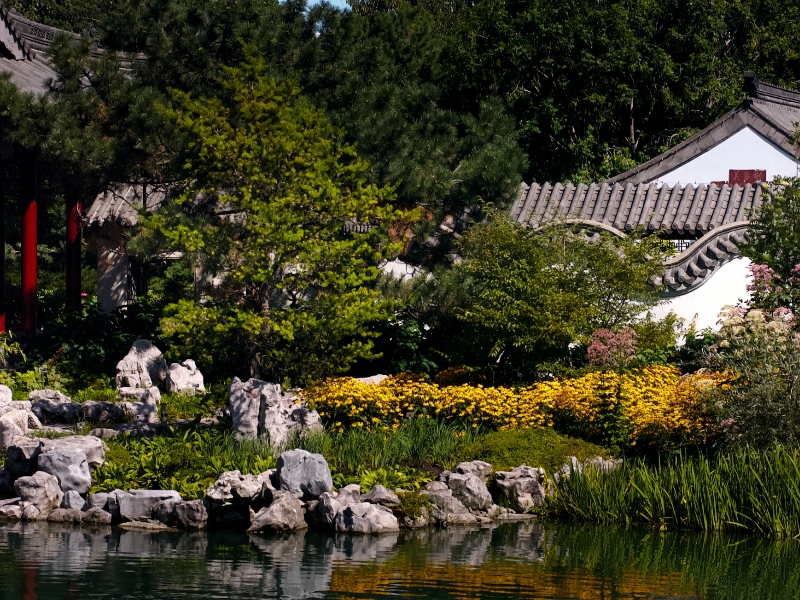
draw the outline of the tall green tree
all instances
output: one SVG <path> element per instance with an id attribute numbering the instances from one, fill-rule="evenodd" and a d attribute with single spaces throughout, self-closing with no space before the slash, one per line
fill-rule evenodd
<path id="1" fill-rule="evenodd" d="M 161 326 L 179 354 L 194 356 L 206 365 L 233 367 L 240 373 L 298 383 L 345 370 L 355 359 L 371 357 L 372 339 L 364 324 L 381 316 L 386 308 L 369 285 L 378 275 L 378 262 L 396 253 L 400 246 L 386 240 L 385 231 L 392 222 L 412 216 L 392 208 L 393 189 L 365 183 L 363 176 L 368 167 L 351 146 L 341 141 L 341 132 L 330 125 L 323 113 L 303 97 L 295 83 L 270 78 L 263 60 L 251 57 L 239 67 L 229 68 L 218 84 L 228 92 L 227 99 L 198 97 L 175 90 L 175 107 L 164 112 L 186 136 L 183 157 L 186 187 L 170 206 L 144 218 L 143 230 L 134 244 L 151 255 L 155 246 L 184 253 L 185 259 L 219 281 L 207 286 L 202 301 L 184 300 L 168 306 Z"/>

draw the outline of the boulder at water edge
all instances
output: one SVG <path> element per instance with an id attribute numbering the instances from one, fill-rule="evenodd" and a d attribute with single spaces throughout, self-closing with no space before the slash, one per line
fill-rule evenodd
<path id="1" fill-rule="evenodd" d="M 84 451 L 75 447 L 65 447 L 51 450 L 45 453 L 40 454 L 38 458 L 38 470 L 48 473 L 56 477 L 62 491 L 67 492 L 74 491 L 80 494 L 88 493 L 92 482 L 86 455 Z"/>
<path id="2" fill-rule="evenodd" d="M 233 423 L 233 430 L 238 436 L 251 439 L 258 437 L 269 436 L 270 444 L 275 448 L 281 447 L 288 441 L 290 434 L 295 433 L 302 437 L 311 432 L 322 430 L 321 420 L 318 413 L 310 408 L 303 402 L 296 401 L 292 396 L 282 394 L 280 385 L 270 383 L 255 379 L 250 379 L 244 382 L 235 377 L 229 386 L 229 409 Z"/>
<path id="3" fill-rule="evenodd" d="M 92 525 L 110 525 L 112 522 L 112 516 L 109 512 L 97 507 L 92 507 L 83 513 L 81 521 L 83 524 Z"/>
<path id="4" fill-rule="evenodd" d="M 116 492 L 116 501 L 119 507 L 119 512 L 122 519 L 127 521 L 146 520 L 151 518 L 153 506 L 160 501 L 167 500 L 181 501 L 180 495 L 177 491 L 167 490 L 131 490 L 128 492 Z"/>
<path id="5" fill-rule="evenodd" d="M 382 506 L 368 503 L 359 503 L 346 506 L 338 512 L 335 521 L 335 529 L 339 532 L 372 534 L 399 531 L 399 524 L 397 519 L 390 510 Z"/>
<path id="6" fill-rule="evenodd" d="M 390 491 L 382 485 L 375 485 L 368 493 L 360 497 L 362 501 L 374 504 L 380 504 L 389 507 L 395 506 L 400 504 L 400 499 L 398 495 Z"/>
<path id="7" fill-rule="evenodd" d="M 165 380 L 168 372 L 168 368 L 160 350 L 149 341 L 140 339 L 135 341 L 127 355 L 117 364 L 116 384 L 118 389 L 124 387 L 149 388 Z"/>
<path id="8" fill-rule="evenodd" d="M 57 479 L 52 475 L 42 472 L 38 472 L 31 476 L 23 477 L 16 480 L 14 484 L 15 491 L 24 503 L 35 507 L 39 513 L 43 513 L 45 517 L 53 510 L 60 507 L 63 497 L 63 493 L 59 487 Z M 35 520 L 35 516 L 29 520 Z"/>
<path id="9" fill-rule="evenodd" d="M 506 499 L 508 505 L 518 513 L 522 513 L 543 503 L 545 495 L 543 486 L 544 478 L 544 469 L 534 468 L 522 465 L 509 471 L 500 471 L 496 473 L 496 485 L 502 497 Z"/>
<path id="10" fill-rule="evenodd" d="M 196 393 L 205 393 L 204 379 L 203 376 L 192 359 L 187 359 L 180 364 L 176 363 L 172 363 L 169 367 L 167 378 L 167 388 L 169 392 L 176 393 L 186 393 L 194 395 Z"/>
<path id="11" fill-rule="evenodd" d="M 459 500 L 468 510 L 477 511 L 484 511 L 489 509 L 493 504 L 492 498 L 484 482 L 477 476 L 471 473 L 464 474 L 460 473 L 452 473 L 448 480 L 448 486 L 452 492 L 453 496 Z"/>
<path id="12" fill-rule="evenodd" d="M 189 501 L 175 503 L 173 508 L 175 525 L 184 529 L 197 530 L 206 528 L 208 521 L 208 514 L 205 506 L 202 500 L 193 500 Z"/>
<path id="13" fill-rule="evenodd" d="M 262 509 L 256 514 L 250 527 L 248 533 L 267 531 L 292 531 L 307 528 L 303 510 L 303 503 L 291 493 L 283 491 L 276 491 L 271 505 Z"/>
<path id="14" fill-rule="evenodd" d="M 64 523 L 71 523 L 80 524 L 82 521 L 83 513 L 79 509 L 59 508 L 50 512 L 47 518 L 47 522 Z"/>
<path id="15" fill-rule="evenodd" d="M 61 508 L 66 509 L 73 509 L 81 511 L 87 507 L 87 501 L 75 490 L 65 492 L 61 505 Z"/>
<path id="16" fill-rule="evenodd" d="M 278 490 L 287 491 L 297 497 L 307 499 L 317 499 L 322 493 L 332 491 L 333 486 L 331 473 L 325 458 L 320 454 L 312 454 L 304 450 L 291 450 L 281 454 L 277 462 L 277 472 Z"/>

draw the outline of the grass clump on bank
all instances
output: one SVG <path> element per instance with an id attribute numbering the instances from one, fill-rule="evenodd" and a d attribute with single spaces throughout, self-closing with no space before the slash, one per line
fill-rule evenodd
<path id="1" fill-rule="evenodd" d="M 601 473 L 589 468 L 582 473 L 574 473 L 556 484 L 556 493 L 547 499 L 539 512 L 544 515 L 607 524 L 639 524 L 663 529 L 681 528 L 711 531 L 751 532 L 778 537 L 795 537 L 800 535 L 800 456 L 795 452 L 782 449 L 758 451 L 748 449 L 711 459 L 704 456 L 690 457 L 679 455 L 650 466 L 641 460 L 630 461 L 611 473 Z"/>
<path id="2" fill-rule="evenodd" d="M 572 437 L 561 435 L 549 428 L 536 428 L 493 432 L 478 437 L 474 442 L 464 446 L 459 453 L 461 458 L 466 461 L 481 460 L 492 464 L 495 471 L 508 470 L 521 465 L 544 468 L 547 473 L 552 473 L 559 469 L 571 455 L 575 456 L 581 461 L 599 455 L 605 458 L 611 458 L 606 450 L 600 446 Z"/>

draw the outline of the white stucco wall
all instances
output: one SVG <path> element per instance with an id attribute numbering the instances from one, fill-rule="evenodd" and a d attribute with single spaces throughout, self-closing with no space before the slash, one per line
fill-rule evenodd
<path id="1" fill-rule="evenodd" d="M 746 288 L 747 282 L 747 270 L 751 262 L 748 258 L 739 257 L 724 265 L 700 287 L 685 295 L 674 298 L 658 306 L 652 310 L 653 316 L 658 319 L 662 318 L 672 311 L 684 320 L 687 327 L 696 316 L 696 329 L 699 331 L 708 327 L 718 329 L 717 323 L 718 315 L 724 305 L 735 305 L 740 302 L 746 303 L 749 298 Z"/>
<path id="2" fill-rule="evenodd" d="M 746 127 L 699 156 L 654 181 L 668 185 L 710 183 L 714 181 L 728 181 L 730 169 L 750 169 L 767 170 L 767 181 L 771 181 L 777 176 L 798 176 L 798 166 L 793 156 L 766 139 L 750 127 Z"/>

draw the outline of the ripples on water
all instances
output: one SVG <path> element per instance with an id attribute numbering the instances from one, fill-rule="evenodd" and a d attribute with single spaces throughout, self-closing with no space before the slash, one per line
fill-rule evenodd
<path id="1" fill-rule="evenodd" d="M 0 599 L 46 600 L 100 598 L 118 599 L 269 598 L 379 598 L 386 597 L 588 599 L 661 598 L 792 599 L 800 597 L 800 544 L 794 541 L 777 542 L 752 538 L 563 525 L 533 523 L 479 529 L 461 528 L 371 536 L 328 535 L 314 532 L 251 536 L 229 532 L 148 534 L 108 528 L 90 530 L 52 524 L 0 524 Z"/>

